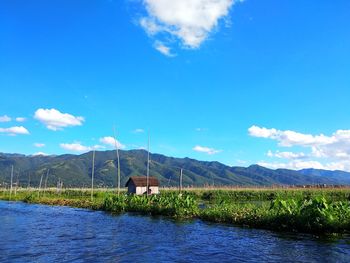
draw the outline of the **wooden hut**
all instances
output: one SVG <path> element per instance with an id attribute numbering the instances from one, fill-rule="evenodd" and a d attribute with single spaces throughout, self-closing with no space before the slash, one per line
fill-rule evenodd
<path id="1" fill-rule="evenodd" d="M 145 176 L 134 176 L 130 177 L 125 186 L 126 187 L 128 188 L 128 193 L 138 195 L 147 194 L 147 177 Z M 148 194 L 159 194 L 159 182 L 157 178 L 153 177 L 149 177 L 149 183 Z"/>

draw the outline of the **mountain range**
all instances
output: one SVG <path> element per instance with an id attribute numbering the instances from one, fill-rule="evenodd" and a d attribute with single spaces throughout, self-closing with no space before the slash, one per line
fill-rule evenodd
<path id="1" fill-rule="evenodd" d="M 350 185 L 350 173 L 342 171 L 332 171 L 312 169 L 306 169 L 298 171 L 283 169 L 272 170 L 258 165 L 252 165 L 248 167 L 231 167 L 218 162 L 212 162 L 200 161 L 188 158 L 177 158 L 169 157 L 159 154 L 150 154 L 150 176 L 156 176 L 160 181 L 161 186 L 178 186 L 180 169 L 183 169 L 183 186 L 257 186 L 286 185 L 308 185 L 317 184 Z M 37 187 L 42 179 L 49 186 L 56 186 L 59 179 L 67 187 L 89 187 L 91 183 L 92 159 L 92 152 L 79 155 L 39 156 L 29 156 L 18 154 L 12 154 L 0 153 L 0 185 L 9 185 L 12 165 L 14 169 L 13 183 L 19 181 L 19 185 Z M 117 182 L 116 151 L 97 151 L 95 161 L 95 185 L 101 187 L 115 187 Z M 147 151 L 143 150 L 120 151 L 121 182 L 123 187 L 130 176 L 145 175 L 147 167 Z"/>

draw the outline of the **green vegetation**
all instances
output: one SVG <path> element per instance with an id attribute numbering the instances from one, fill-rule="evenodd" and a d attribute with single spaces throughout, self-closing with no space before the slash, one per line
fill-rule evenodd
<path id="1" fill-rule="evenodd" d="M 293 189 L 288 188 L 284 189 L 274 189 L 268 188 L 256 189 L 244 189 L 222 190 L 197 190 L 193 193 L 198 196 L 200 199 L 205 200 L 211 203 L 226 203 L 252 201 L 269 201 L 277 199 L 304 199 L 313 198 L 321 195 L 330 200 L 337 201 L 342 201 L 346 200 L 350 201 L 350 188 L 343 188 L 335 189 L 331 188 L 319 189 Z"/>
<path id="2" fill-rule="evenodd" d="M 250 203 L 240 204 L 232 204 L 212 205 L 203 210 L 201 214 L 202 219 L 213 222 L 221 222 L 260 228 L 276 230 L 283 230 L 300 232 L 319 233 L 338 233 L 350 231 L 350 205 L 349 201 L 329 201 L 325 198 L 320 196 L 306 199 L 277 199 L 273 200 L 269 203 L 254 204 Z"/>
<path id="3" fill-rule="evenodd" d="M 182 192 L 180 195 L 178 191 L 164 190 L 160 195 L 144 196 L 128 195 L 124 193 L 119 195 L 111 191 L 95 191 L 93 201 L 89 190 L 64 190 L 59 193 L 52 190 L 40 191 L 19 189 L 16 193 L 12 193 L 11 200 L 23 201 L 30 203 L 39 203 L 51 205 L 63 205 L 107 211 L 114 213 L 134 212 L 149 215 L 159 215 L 179 219 L 198 218 L 206 221 L 283 231 L 290 231 L 314 233 L 350 233 L 350 189 L 295 189 L 291 190 L 281 189 L 209 190 L 200 189 Z M 0 190 L 0 200 L 10 200 L 9 190 Z"/>
<path id="4" fill-rule="evenodd" d="M 103 192 L 99 191 L 94 193 L 94 198 L 95 199 L 91 200 L 91 192 L 87 190 L 72 190 L 68 189 L 58 193 L 56 190 L 51 190 L 40 191 L 40 192 L 36 189 L 19 189 L 17 192 L 13 191 L 11 196 L 9 190 L 5 190 L 1 189 L 0 192 L 0 200 L 17 201 L 22 201 L 28 203 L 37 203 L 49 205 L 54 205 L 69 206 L 81 208 L 85 208 L 97 210 L 101 210 L 103 202 L 105 195 L 109 192 Z"/>
<path id="5" fill-rule="evenodd" d="M 108 211 L 120 213 L 121 212 L 136 212 L 145 214 L 158 215 L 162 215 L 171 217 L 176 218 L 193 218 L 199 214 L 199 210 L 197 200 L 188 194 L 166 193 L 166 194 L 147 196 L 125 195 L 115 196 L 117 195 L 109 195 L 104 199 L 103 210 Z"/>

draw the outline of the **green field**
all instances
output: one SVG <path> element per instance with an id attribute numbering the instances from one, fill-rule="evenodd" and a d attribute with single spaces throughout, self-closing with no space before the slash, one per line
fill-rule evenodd
<path id="1" fill-rule="evenodd" d="M 242 226 L 275 230 L 314 233 L 320 234 L 329 233 L 350 233 L 350 188 L 336 189 L 274 189 L 270 188 L 260 189 L 253 188 L 241 189 L 187 189 L 180 194 L 178 190 L 171 189 L 161 190 L 161 194 L 156 196 L 141 196 L 127 195 L 124 190 L 118 196 L 115 190 L 109 189 L 100 189 L 94 192 L 92 200 L 90 189 L 68 189 L 58 192 L 54 189 L 41 190 L 35 189 L 20 189 L 11 193 L 5 189 L 0 190 L 0 199 L 4 200 L 23 201 L 29 203 L 38 203 L 50 205 L 62 205 L 100 210 L 116 213 L 133 212 L 150 215 L 160 215 L 178 219 L 192 219 L 196 218 L 211 222 L 224 223 Z"/>

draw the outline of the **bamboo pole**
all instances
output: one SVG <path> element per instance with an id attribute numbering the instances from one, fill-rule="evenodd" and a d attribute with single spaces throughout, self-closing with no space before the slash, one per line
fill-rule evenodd
<path id="1" fill-rule="evenodd" d="M 19 183 L 19 179 L 18 179 L 20 171 L 19 173 L 18 171 L 16 178 L 16 183 L 15 192 L 15 196 L 17 196 L 17 192 Z"/>
<path id="2" fill-rule="evenodd" d="M 181 169 L 180 172 L 180 180 L 179 184 L 180 192 L 182 192 L 182 187 L 183 173 L 183 169 Z"/>
<path id="3" fill-rule="evenodd" d="M 93 201 L 93 197 L 94 183 L 94 178 L 95 162 L 95 151 L 94 149 L 92 156 L 93 154 L 92 159 L 92 169 L 91 184 L 91 201 Z"/>
<path id="4" fill-rule="evenodd" d="M 40 197 L 41 187 L 42 186 L 43 174 L 41 174 L 41 177 L 39 186 L 38 197 Z"/>
<path id="5" fill-rule="evenodd" d="M 31 178 L 31 174 L 29 172 L 28 175 L 28 186 L 26 186 L 30 189 Z"/>
<path id="6" fill-rule="evenodd" d="M 146 186 L 147 195 L 149 195 L 149 181 L 150 165 L 150 133 L 148 130 L 148 148 L 147 163 L 147 175 L 146 179 L 147 177 L 146 182 L 147 180 L 146 184 L 147 188 Z"/>
<path id="7" fill-rule="evenodd" d="M 48 176 L 49 178 L 49 173 L 50 169 L 47 169 L 47 172 L 45 180 L 44 189 L 44 193 L 46 193 L 47 186 Z"/>
<path id="8" fill-rule="evenodd" d="M 13 173 L 14 167 L 12 164 L 11 172 L 10 187 L 10 198 L 9 198 L 11 201 L 12 194 L 13 180 Z"/>
<path id="9" fill-rule="evenodd" d="M 118 143 L 116 137 L 116 131 L 115 126 L 113 127 L 114 133 L 114 139 L 116 151 L 117 157 L 117 174 L 118 178 L 117 179 L 117 192 L 119 196 L 120 193 L 120 159 L 119 154 Z"/>

